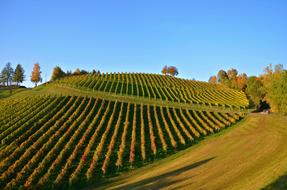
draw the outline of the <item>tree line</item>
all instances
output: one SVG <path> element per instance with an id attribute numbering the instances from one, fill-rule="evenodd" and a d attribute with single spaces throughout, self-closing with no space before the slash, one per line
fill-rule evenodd
<path id="1" fill-rule="evenodd" d="M 14 70 L 12 66 L 12 65 L 9 61 L 1 71 L 0 76 L 0 87 L 7 87 L 11 88 L 17 86 L 15 87 L 19 87 L 20 84 L 24 82 L 26 77 L 25 75 L 25 71 L 22 66 L 21 64 L 17 64 L 16 68 Z M 69 70 L 70 71 L 64 72 L 59 66 L 55 66 L 57 67 L 54 67 L 50 81 L 53 81 L 59 79 L 63 77 L 75 75 L 90 74 L 100 74 L 100 71 L 98 70 L 93 69 L 92 71 L 81 70 L 78 68 L 73 72 Z M 34 83 L 36 88 L 38 84 L 38 83 L 42 82 L 41 70 L 40 65 L 39 63 L 35 63 L 30 76 L 30 81 Z"/>
<path id="2" fill-rule="evenodd" d="M 8 62 L 1 71 L 0 76 L 0 86 L 9 87 L 15 86 L 19 87 L 19 85 L 25 81 L 25 71 L 22 66 L 21 64 L 17 64 L 16 68 L 14 70 L 11 63 L 9 62 Z M 38 83 L 42 81 L 40 67 L 39 63 L 35 63 L 30 77 L 31 82 L 33 82 L 36 87 Z"/>
<path id="3" fill-rule="evenodd" d="M 216 84 L 222 84 L 229 87 L 234 89 L 241 90 L 246 94 L 250 102 L 250 105 L 254 107 L 259 110 L 270 107 L 272 111 L 287 114 L 287 70 L 284 69 L 282 64 L 278 64 L 273 67 L 271 63 L 265 68 L 263 73 L 258 76 L 248 76 L 244 73 L 238 74 L 237 70 L 233 68 L 227 71 L 223 70 L 218 71 L 217 75 L 209 77 L 209 83 Z"/>
<path id="4" fill-rule="evenodd" d="M 21 64 L 17 64 L 15 71 L 12 67 L 12 64 L 8 62 L 2 70 L 1 74 L 0 75 L 0 86 L 12 87 L 14 85 L 18 86 L 25 81 L 25 72 Z M 62 68 L 56 65 L 53 69 L 50 81 L 54 81 L 61 78 L 74 75 L 93 74 L 100 74 L 100 71 L 98 70 L 93 69 L 92 71 L 82 70 L 78 68 L 73 72 L 70 70 L 66 71 L 66 72 L 62 70 Z M 35 63 L 31 74 L 30 79 L 35 85 L 36 88 L 39 82 L 42 82 L 41 71 L 39 63 Z M 172 66 L 166 66 L 161 70 L 162 74 L 166 75 L 175 76 L 179 74 L 178 70 L 176 67 Z"/>
<path id="5" fill-rule="evenodd" d="M 100 74 L 100 71 L 98 70 L 93 69 L 92 71 L 82 70 L 84 69 L 80 70 L 78 67 L 73 73 L 71 70 L 69 70 L 66 72 L 65 72 L 58 66 L 57 66 L 53 68 L 52 75 L 50 81 L 54 81 L 58 79 L 60 79 L 64 77 L 75 75 L 92 74 Z"/>
<path id="6" fill-rule="evenodd" d="M 12 65 L 11 63 L 7 63 L 3 69 L 1 71 L 0 78 L 0 82 L 2 86 L 10 86 L 14 85 L 19 86 L 19 84 L 23 82 L 25 78 L 24 71 L 23 67 L 19 64 L 18 63 L 14 71 L 13 67 L 12 69 Z"/>

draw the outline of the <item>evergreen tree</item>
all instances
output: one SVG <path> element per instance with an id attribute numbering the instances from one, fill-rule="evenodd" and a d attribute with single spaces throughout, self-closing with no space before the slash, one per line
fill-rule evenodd
<path id="1" fill-rule="evenodd" d="M 24 74 L 24 70 L 23 68 L 19 63 L 16 67 L 13 79 L 13 81 L 17 83 L 17 86 L 24 81 L 25 76 Z"/>
<path id="2" fill-rule="evenodd" d="M 1 73 L 2 79 L 2 83 L 3 81 L 5 84 L 5 81 L 8 87 L 10 85 L 11 86 L 13 78 L 14 72 L 13 67 L 12 69 L 11 63 L 8 62 L 4 68 L 3 68 Z"/>

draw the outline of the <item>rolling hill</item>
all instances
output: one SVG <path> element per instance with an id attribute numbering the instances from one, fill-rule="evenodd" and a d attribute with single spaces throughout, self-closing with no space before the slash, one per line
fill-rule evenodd
<path id="1" fill-rule="evenodd" d="M 28 188 L 54 189 L 83 186 L 134 168 L 138 168 L 166 157 L 197 143 L 208 135 L 213 134 L 233 125 L 246 115 L 248 103 L 244 93 L 227 88 L 221 85 L 214 85 L 202 82 L 152 74 L 132 73 L 112 73 L 114 74 L 84 75 L 67 77 L 31 90 L 0 101 L 0 138 L 1 142 L 0 163 L 0 170 L 2 174 L 0 180 L 0 188 L 9 189 Z"/>

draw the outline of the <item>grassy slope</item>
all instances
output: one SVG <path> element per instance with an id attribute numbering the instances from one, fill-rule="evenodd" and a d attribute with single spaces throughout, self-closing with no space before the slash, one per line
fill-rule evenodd
<path id="1" fill-rule="evenodd" d="M 5 90 L 0 89 L 0 99 L 7 98 L 15 95 L 16 94 L 17 94 L 21 92 L 30 90 L 31 89 L 20 88 L 18 89 L 14 89 L 12 90 L 12 94 L 10 94 L 10 90 L 5 89 Z"/>
<path id="2" fill-rule="evenodd" d="M 259 189 L 269 184 L 287 171 L 287 151 L 286 147 L 287 141 L 287 117 L 276 115 L 269 115 L 251 114 L 242 122 L 235 127 L 229 129 L 222 133 L 210 137 L 201 143 L 172 156 L 151 165 L 122 175 L 118 177 L 109 179 L 107 182 L 98 187 L 102 189 L 110 188 L 111 189 L 153 189 L 157 188 L 170 189 L 206 189 L 210 190 L 215 189 Z"/>

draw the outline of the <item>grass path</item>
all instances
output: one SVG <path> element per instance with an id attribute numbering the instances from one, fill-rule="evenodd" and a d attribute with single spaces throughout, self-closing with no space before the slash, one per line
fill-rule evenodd
<path id="1" fill-rule="evenodd" d="M 211 136 L 199 144 L 153 164 L 108 180 L 101 185 L 96 185 L 100 189 L 170 189 L 194 189 L 198 190 L 247 189 L 259 189 L 265 187 L 287 171 L 287 117 L 271 114 L 272 115 L 250 114 L 245 120 L 238 125 L 229 129 L 218 135 Z"/>

